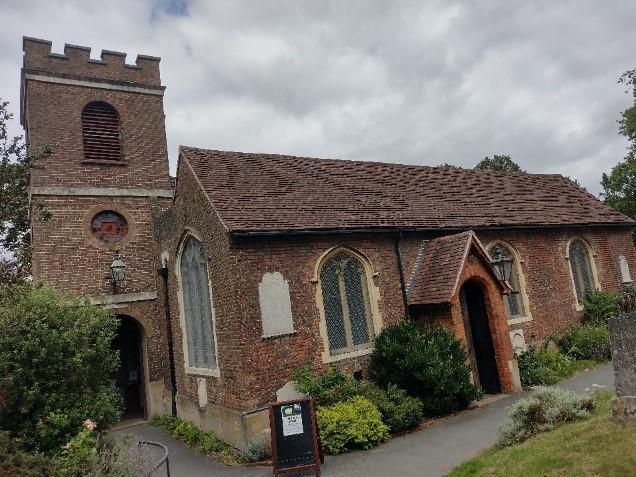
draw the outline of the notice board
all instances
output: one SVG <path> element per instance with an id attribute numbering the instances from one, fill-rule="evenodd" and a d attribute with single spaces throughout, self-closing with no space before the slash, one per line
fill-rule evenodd
<path id="1" fill-rule="evenodd" d="M 320 463 L 323 459 L 319 443 L 313 398 L 302 399 L 273 403 L 269 406 L 273 468 L 274 477 L 281 473 L 315 469 L 316 476 L 320 476 Z"/>

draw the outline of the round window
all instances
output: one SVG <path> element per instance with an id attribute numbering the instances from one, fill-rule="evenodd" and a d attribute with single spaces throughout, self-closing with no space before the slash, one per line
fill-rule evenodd
<path id="1" fill-rule="evenodd" d="M 92 220 L 91 225 L 92 234 L 99 240 L 106 243 L 115 243 L 120 241 L 128 234 L 128 224 L 125 218 L 119 213 L 112 211 L 102 211 L 95 215 Z"/>

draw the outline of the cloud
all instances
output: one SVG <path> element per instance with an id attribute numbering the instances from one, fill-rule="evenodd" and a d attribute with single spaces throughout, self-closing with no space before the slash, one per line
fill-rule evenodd
<path id="1" fill-rule="evenodd" d="M 103 48 L 126 52 L 131 63 L 138 53 L 161 56 L 170 160 L 174 167 L 178 144 L 210 148 L 435 165 L 447 162 L 470 168 L 487 155 L 506 154 L 530 172 L 557 172 L 576 178 L 593 193 L 600 192 L 599 178 L 624 156 L 627 142 L 617 134 L 616 119 L 632 100 L 615 81 L 623 71 L 636 67 L 630 46 L 636 42 L 636 31 L 631 24 L 636 12 L 635 2 L 590 0 L 509 2 L 501 0 L 483 1 L 366 1 L 228 0 L 211 2 L 203 0 L 113 0 L 105 2 L 25 0 L 18 2 L 0 1 L 0 14 L 6 27 L 0 32 L 0 96 L 11 101 L 17 114 L 22 35 L 53 40 L 54 51 L 61 52 L 65 42 L 91 47 L 95 58 Z"/>

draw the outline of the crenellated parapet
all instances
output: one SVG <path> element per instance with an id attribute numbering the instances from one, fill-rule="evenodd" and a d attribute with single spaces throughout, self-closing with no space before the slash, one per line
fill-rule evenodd
<path id="1" fill-rule="evenodd" d="M 89 58 L 91 49 L 87 47 L 65 44 L 64 54 L 51 53 L 52 42 L 35 38 L 23 37 L 24 63 L 24 73 L 69 78 L 105 81 L 160 87 L 161 83 L 159 68 L 160 58 L 142 55 L 138 55 L 134 65 L 124 63 L 127 54 L 103 49 L 99 60 Z"/>

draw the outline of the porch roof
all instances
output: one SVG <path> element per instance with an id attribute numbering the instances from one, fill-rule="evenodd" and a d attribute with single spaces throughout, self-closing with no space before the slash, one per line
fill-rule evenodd
<path id="1" fill-rule="evenodd" d="M 492 275 L 504 292 L 507 288 L 496 277 L 490 265 L 490 257 L 473 231 L 469 231 L 458 234 L 451 235 L 435 239 L 424 245 L 422 251 L 423 259 L 419 268 L 415 270 L 412 278 L 408 303 L 412 305 L 433 305 L 448 304 L 458 291 L 459 280 L 468 256 L 472 253 L 484 263 L 485 267 Z"/>

